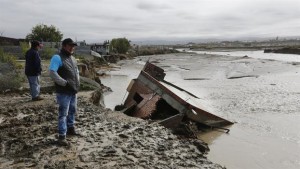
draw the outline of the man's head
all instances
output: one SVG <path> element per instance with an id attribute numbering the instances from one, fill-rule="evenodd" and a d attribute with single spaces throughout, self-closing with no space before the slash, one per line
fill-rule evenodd
<path id="1" fill-rule="evenodd" d="M 32 40 L 34 41 L 31 41 L 31 48 L 37 49 L 42 47 L 43 46 L 42 43 L 36 40 Z"/>
<path id="2" fill-rule="evenodd" d="M 75 46 L 77 46 L 77 42 L 76 44 L 71 38 L 67 38 L 63 40 L 62 43 L 62 47 L 63 49 L 71 54 L 73 54 L 75 49 Z"/>

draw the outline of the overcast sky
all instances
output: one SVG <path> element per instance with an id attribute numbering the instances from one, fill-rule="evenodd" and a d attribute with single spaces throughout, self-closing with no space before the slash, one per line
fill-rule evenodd
<path id="1" fill-rule="evenodd" d="M 300 36 L 300 0 L 0 0 L 0 35 L 8 37 L 23 38 L 31 31 L 32 27 L 38 24 L 54 25 L 62 32 L 65 38 L 70 37 L 79 41 L 85 40 L 89 43 L 94 42 L 100 42 L 114 38 L 125 37 L 131 40 L 161 40 L 196 39 L 216 38 L 221 39 L 247 37 L 267 37 Z"/>

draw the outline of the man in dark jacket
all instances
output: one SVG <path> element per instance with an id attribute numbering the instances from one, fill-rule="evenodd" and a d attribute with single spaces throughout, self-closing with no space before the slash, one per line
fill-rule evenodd
<path id="1" fill-rule="evenodd" d="M 65 146 L 69 145 L 66 139 L 66 135 L 77 135 L 74 125 L 75 123 L 75 117 L 77 106 L 77 93 L 79 89 L 80 84 L 79 79 L 79 73 L 76 60 L 72 55 L 77 45 L 72 39 L 68 38 L 62 41 L 62 48 L 59 54 L 54 55 L 51 60 L 50 65 L 50 76 L 55 83 L 56 89 L 57 103 L 59 104 L 58 121 L 58 143 Z"/>
<path id="2" fill-rule="evenodd" d="M 28 79 L 30 88 L 30 93 L 33 101 L 38 101 L 43 99 L 44 98 L 40 97 L 40 90 L 39 77 L 41 74 L 42 69 L 41 66 L 41 59 L 39 54 L 38 51 L 42 46 L 42 45 L 39 41 L 35 41 L 35 40 L 31 42 L 31 48 L 27 51 L 25 56 L 26 60 L 25 67 L 25 73 Z"/>

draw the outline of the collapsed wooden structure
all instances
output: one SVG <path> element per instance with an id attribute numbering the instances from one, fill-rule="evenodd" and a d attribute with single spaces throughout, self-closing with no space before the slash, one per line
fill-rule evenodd
<path id="1" fill-rule="evenodd" d="M 233 123 L 227 120 L 217 116 L 205 110 L 198 105 L 195 105 L 188 100 L 198 99 L 196 96 L 175 85 L 164 80 L 165 75 L 166 75 L 163 69 L 154 65 L 149 62 L 147 62 L 142 70 L 139 75 L 137 79 L 133 79 L 130 83 L 127 89 L 129 93 L 124 103 L 125 109 L 123 109 L 123 112 L 128 115 L 145 119 L 159 119 L 161 124 L 169 128 L 174 128 L 178 126 L 184 118 L 190 120 L 199 124 L 211 127 L 217 128 L 221 128 L 225 126 L 233 124 Z"/>

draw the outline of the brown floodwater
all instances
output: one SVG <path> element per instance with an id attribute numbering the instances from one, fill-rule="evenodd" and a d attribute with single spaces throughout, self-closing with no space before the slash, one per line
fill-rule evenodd
<path id="1" fill-rule="evenodd" d="M 230 169 L 249 169 L 266 168 L 279 169 L 283 168 L 296 169 L 300 168 L 300 84 L 300 77 L 298 73 L 300 67 L 294 64 L 286 62 L 246 58 L 221 57 L 202 55 L 197 55 L 175 54 L 177 55 L 152 56 L 150 60 L 156 60 L 158 65 L 165 69 L 166 73 L 166 80 L 179 86 L 198 96 L 202 100 L 203 106 L 207 107 L 213 113 L 236 123 L 229 127 L 230 131 L 227 135 L 224 131 L 212 131 L 200 134 L 197 136 L 209 144 L 210 150 L 207 157 L 212 161 L 218 163 Z M 126 95 L 126 88 L 132 78 L 136 78 L 142 67 L 142 61 L 146 61 L 149 57 L 139 57 L 137 60 L 125 61 L 123 67 L 118 71 L 109 72 L 107 77 L 102 78 L 102 83 L 111 87 L 114 92 L 108 94 L 105 98 L 105 103 L 107 107 L 114 108 L 114 106 L 123 102 Z M 197 79 L 195 80 L 183 80 L 185 79 Z"/>

